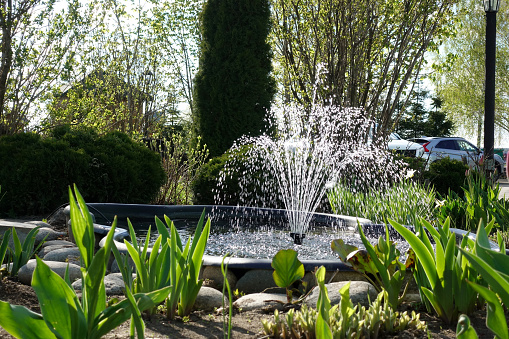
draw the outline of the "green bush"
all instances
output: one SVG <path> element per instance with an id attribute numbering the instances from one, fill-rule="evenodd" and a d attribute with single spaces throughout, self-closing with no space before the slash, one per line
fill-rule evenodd
<path id="1" fill-rule="evenodd" d="M 441 196 L 446 196 L 451 190 L 461 196 L 463 196 L 463 192 L 462 188 L 465 181 L 466 173 L 469 168 L 466 164 L 458 160 L 454 160 L 446 157 L 438 161 L 436 161 L 430 164 L 429 170 L 424 173 L 424 177 L 435 187 L 435 189 Z"/>
<path id="2" fill-rule="evenodd" d="M 34 133 L 24 133 L 0 137 L 0 182 L 5 196 L 0 202 L 0 214 L 20 215 L 48 213 L 67 201 L 66 193 L 68 186 L 74 183 L 82 187 L 82 192 L 88 202 L 145 203 L 150 202 L 156 195 L 164 179 L 164 174 L 159 155 L 119 132 L 112 132 L 100 137 L 91 129 L 72 130 L 68 127 L 59 127 L 49 136 L 44 138 Z"/>
<path id="3" fill-rule="evenodd" d="M 232 149 L 220 156 L 210 159 L 201 169 L 193 183 L 193 189 L 195 196 L 194 204 L 214 204 L 235 205 L 256 206 L 261 207 L 282 208 L 283 202 L 278 198 L 277 183 L 272 176 L 267 164 L 261 159 L 252 159 L 252 156 L 256 156 L 256 152 L 250 152 L 250 146 L 246 145 L 238 148 Z"/>

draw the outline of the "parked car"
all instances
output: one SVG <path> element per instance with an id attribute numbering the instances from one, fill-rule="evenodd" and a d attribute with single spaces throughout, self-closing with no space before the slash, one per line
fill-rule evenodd
<path id="1" fill-rule="evenodd" d="M 427 169 L 430 164 L 445 157 L 461 161 L 468 165 L 469 167 L 474 168 L 478 167 L 479 163 L 482 158 L 483 152 L 475 146 L 463 138 L 459 137 L 422 137 L 418 138 L 413 138 L 409 140 L 422 145 L 424 149 L 424 153 L 422 156 L 426 161 Z M 501 156 L 494 153 L 495 167 L 500 176 L 505 176 L 506 172 L 505 163 Z"/>
<path id="2" fill-rule="evenodd" d="M 389 135 L 388 149 L 402 155 L 410 157 L 419 157 L 423 156 L 424 152 L 424 148 L 421 144 L 417 143 L 407 140 L 401 138 L 398 134 L 393 132 Z"/>

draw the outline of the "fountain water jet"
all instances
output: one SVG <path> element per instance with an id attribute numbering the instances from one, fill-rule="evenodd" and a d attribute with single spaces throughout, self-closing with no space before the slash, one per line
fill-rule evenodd
<path id="1" fill-rule="evenodd" d="M 241 138 L 231 149 L 235 152 L 247 147 L 247 171 L 240 176 L 240 186 L 244 189 L 239 195 L 240 204 L 244 206 L 271 207 L 283 207 L 287 211 L 290 234 L 296 244 L 301 244 L 309 227 L 309 220 L 324 199 L 326 190 L 338 180 L 347 180 L 355 188 L 360 189 L 367 185 L 384 185 L 398 177 L 401 172 L 401 163 L 395 162 L 387 151 L 384 144 L 379 142 L 368 142 L 368 136 L 373 122 L 367 119 L 363 110 L 355 108 L 342 108 L 330 105 L 314 105 L 308 109 L 293 105 L 285 105 L 269 111 L 269 133 L 256 137 Z M 223 204 L 221 193 L 223 189 L 221 183 L 227 182 L 231 174 L 239 171 L 234 162 L 227 164 L 221 175 L 220 184 L 216 192 L 216 203 Z M 245 189 L 258 186 L 263 195 L 256 195 L 250 190 Z M 273 206 L 274 200 L 281 201 L 283 206 Z M 378 174 L 374 176 L 370 169 L 374 168 Z"/>

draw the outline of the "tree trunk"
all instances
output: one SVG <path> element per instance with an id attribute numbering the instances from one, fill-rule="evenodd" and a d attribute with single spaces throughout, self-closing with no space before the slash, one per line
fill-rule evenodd
<path id="1" fill-rule="evenodd" d="M 7 89 L 7 80 L 12 64 L 12 22 L 12 0 L 2 0 L 2 12 L 0 15 L 0 24 L 2 28 L 2 34 L 1 45 L 2 55 L 0 67 L 0 135 L 8 133 L 8 127 L 5 109 L 5 97 Z"/>

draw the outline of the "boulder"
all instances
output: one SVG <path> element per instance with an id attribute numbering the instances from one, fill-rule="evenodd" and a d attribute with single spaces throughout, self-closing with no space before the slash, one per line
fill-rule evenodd
<path id="1" fill-rule="evenodd" d="M 78 262 L 80 257 L 80 252 L 78 248 L 76 247 L 71 247 L 67 248 L 63 248 L 54 250 L 48 253 L 44 256 L 44 260 L 47 261 L 51 261 L 66 262 L 70 260 L 74 262 L 77 258 Z"/>
<path id="2" fill-rule="evenodd" d="M 241 292 L 248 294 L 265 292 L 270 293 L 286 293 L 284 289 L 279 288 L 275 283 L 272 274 L 273 270 L 256 269 L 248 271 L 237 281 L 236 288 Z"/>
<path id="3" fill-rule="evenodd" d="M 200 310 L 208 312 L 209 311 L 213 311 L 223 306 L 223 299 L 225 307 L 229 304 L 228 299 L 225 295 L 223 298 L 223 294 L 217 290 L 211 287 L 202 286 L 197 296 L 195 303 L 193 307 L 194 310 Z"/>
<path id="4" fill-rule="evenodd" d="M 77 279 L 81 278 L 80 266 L 70 263 L 68 263 L 53 261 L 44 262 L 47 264 L 53 272 L 57 273 L 60 277 L 64 278 L 65 272 L 68 266 L 69 268 L 69 275 L 71 282 Z M 20 282 L 27 285 L 31 285 L 32 276 L 36 266 L 36 259 L 30 259 L 27 264 L 21 267 L 18 273 L 18 278 Z"/>
<path id="5" fill-rule="evenodd" d="M 222 291 L 223 287 L 224 278 L 222 274 L 221 267 L 219 266 L 205 266 L 202 271 L 200 279 L 204 279 L 204 286 L 211 287 L 219 291 Z M 232 291 L 236 289 L 237 279 L 235 275 L 230 270 L 226 270 L 226 277 Z"/>
<path id="6" fill-rule="evenodd" d="M 287 301 L 286 294 L 257 293 L 246 295 L 240 298 L 233 303 L 233 307 L 234 306 L 242 311 L 253 311 L 268 312 L 272 312 L 276 309 L 283 310 L 284 306 Z"/>
<path id="7" fill-rule="evenodd" d="M 55 245 L 62 246 L 77 246 L 73 243 L 65 240 L 49 240 L 51 241 L 47 241 L 43 244 L 42 244 L 41 248 L 44 248 L 50 246 L 57 246 Z"/>
<path id="8" fill-rule="evenodd" d="M 35 246 L 36 246 L 42 242 L 43 240 L 47 241 L 56 240 L 61 238 L 65 236 L 67 234 L 64 232 L 57 232 L 51 228 L 47 227 L 41 227 L 39 230 L 38 234 L 36 236 Z"/>
<path id="9" fill-rule="evenodd" d="M 378 294 L 374 286 L 367 282 L 363 281 L 351 281 L 350 284 L 350 298 L 354 305 L 360 304 L 366 307 L 369 307 L 368 296 L 369 294 L 369 300 L 374 301 Z M 349 282 L 333 282 L 325 285 L 327 289 L 329 298 L 332 306 L 339 303 L 341 299 L 339 292 L 339 290 Z M 318 287 L 315 287 L 309 296 L 305 299 L 305 303 L 310 307 L 316 308 L 316 306 L 320 290 Z"/>
<path id="10" fill-rule="evenodd" d="M 106 295 L 124 295 L 125 284 L 122 277 L 121 273 L 112 273 L 114 274 L 109 274 L 104 277 L 104 280 Z M 72 286 L 76 291 L 82 291 L 82 283 L 81 279 L 79 279 L 73 283 Z"/>
<path id="11" fill-rule="evenodd" d="M 43 258 L 50 252 L 62 249 L 73 248 L 78 248 L 74 245 L 72 244 L 70 245 L 57 245 L 45 246 L 38 252 L 39 257 Z M 59 261 L 61 260 L 56 260 Z"/>

